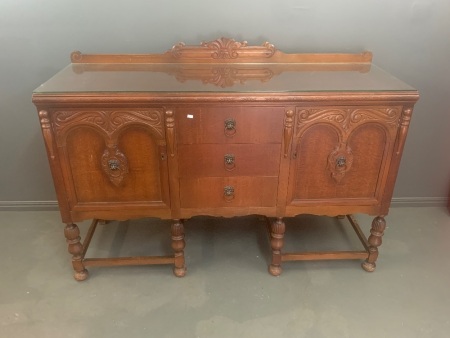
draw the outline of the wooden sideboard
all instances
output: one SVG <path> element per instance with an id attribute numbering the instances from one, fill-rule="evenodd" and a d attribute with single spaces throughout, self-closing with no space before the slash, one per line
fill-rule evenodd
<path id="1" fill-rule="evenodd" d="M 253 46 L 226 37 L 196 46 L 178 44 L 163 54 L 119 55 L 92 55 L 76 52 L 71 55 L 72 63 L 34 91 L 33 101 L 37 108 L 56 190 L 67 242 L 77 280 L 87 279 L 87 266 L 149 264 L 173 264 L 175 276 L 185 275 L 183 220 L 199 214 L 228 217 L 256 214 L 270 218 L 271 274 L 280 275 L 282 261 L 313 259 L 361 259 L 365 270 L 373 272 L 386 223 L 384 218 L 388 211 L 414 105 L 418 98 L 417 91 L 373 65 L 371 53 L 351 54 L 285 54 L 267 42 L 260 46 Z M 85 254 L 99 220 L 121 220 L 154 216 L 173 220 L 171 228 L 173 256 L 101 258 L 86 258 Z M 360 251 L 301 253 L 282 252 L 285 229 L 284 217 L 306 214 L 335 216 L 346 215 L 365 248 Z M 364 213 L 375 216 L 367 239 L 351 213 Z M 94 219 L 83 243 L 76 222 Z"/>

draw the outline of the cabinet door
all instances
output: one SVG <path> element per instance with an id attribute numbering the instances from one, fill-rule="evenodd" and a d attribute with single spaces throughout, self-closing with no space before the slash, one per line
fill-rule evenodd
<path id="1" fill-rule="evenodd" d="M 303 107 L 297 109 L 293 149 L 289 178 L 288 205 L 294 206 L 320 202 L 324 204 L 343 205 L 350 203 L 360 205 L 372 205 L 377 204 L 381 201 L 384 185 L 386 180 L 396 136 L 401 107 Z"/>
<path id="2" fill-rule="evenodd" d="M 125 204 L 140 204 L 146 207 L 169 208 L 168 170 L 167 165 L 163 123 L 163 110 L 156 108 L 144 108 L 140 109 L 68 110 L 57 110 L 52 112 L 52 126 L 55 133 L 65 184 L 70 200 L 71 207 L 79 210 L 102 204 L 104 209 L 121 208 Z"/>

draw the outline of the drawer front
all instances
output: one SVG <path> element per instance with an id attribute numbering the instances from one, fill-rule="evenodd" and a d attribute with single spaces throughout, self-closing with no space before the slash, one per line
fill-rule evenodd
<path id="1" fill-rule="evenodd" d="M 256 107 L 234 106 L 229 106 L 225 107 L 182 107 L 175 109 L 176 120 L 177 140 L 179 144 L 231 143 L 281 143 L 284 113 L 284 107 Z"/>
<path id="2" fill-rule="evenodd" d="M 205 177 L 201 178 L 180 179 L 180 196 L 182 208 L 204 208 L 227 207 L 271 207 L 276 206 L 276 202 L 278 182 L 278 177 Z"/>
<path id="3" fill-rule="evenodd" d="M 278 176 L 279 170 L 280 154 L 281 144 L 200 144 L 198 145 L 180 145 L 178 149 L 179 157 L 179 173 L 180 177 L 198 177 L 221 176 Z"/>

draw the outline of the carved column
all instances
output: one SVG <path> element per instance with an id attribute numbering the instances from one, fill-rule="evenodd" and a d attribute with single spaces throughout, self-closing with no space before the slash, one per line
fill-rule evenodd
<path id="1" fill-rule="evenodd" d="M 379 216 L 374 218 L 370 232 L 371 234 L 368 239 L 369 245 L 369 255 L 365 262 L 362 263 L 363 269 L 368 272 L 373 272 L 376 267 L 375 263 L 378 257 L 378 248 L 382 243 L 382 238 L 384 231 L 386 227 L 386 223 L 384 217 L 385 216 Z"/>
<path id="2" fill-rule="evenodd" d="M 53 143 L 53 138 L 51 130 L 51 125 L 49 116 L 47 111 L 43 110 L 42 110 L 38 112 L 40 120 L 41 126 L 41 127 L 46 146 L 49 158 L 52 160 L 56 159 L 55 158 L 55 153 Z"/>
<path id="3" fill-rule="evenodd" d="M 81 281 L 85 280 L 88 276 L 88 272 L 85 268 L 83 264 L 83 247 L 80 241 L 80 233 L 79 229 L 77 225 L 72 223 L 68 223 L 65 228 L 64 232 L 68 246 L 68 251 L 72 256 L 72 261 L 73 269 L 75 270 L 74 277 L 77 281 Z"/>
<path id="4" fill-rule="evenodd" d="M 293 131 L 294 119 L 294 111 L 290 109 L 285 112 L 284 127 L 284 157 L 288 157 L 289 148 L 292 140 Z"/>
<path id="5" fill-rule="evenodd" d="M 285 223 L 283 221 L 281 217 L 278 217 L 275 222 L 271 223 L 271 238 L 272 258 L 272 262 L 269 267 L 269 273 L 273 275 L 273 276 L 277 276 L 281 274 L 282 270 L 281 265 L 281 261 L 282 257 L 281 254 L 281 250 L 284 244 Z"/>
<path id="6" fill-rule="evenodd" d="M 185 244 L 184 237 L 184 227 L 182 221 L 178 219 L 175 219 L 173 225 L 172 223 L 171 230 L 172 248 L 174 251 L 174 274 L 178 277 L 183 277 L 186 273 L 184 253 Z"/>
<path id="7" fill-rule="evenodd" d="M 166 125 L 166 139 L 168 150 L 169 155 L 174 158 L 174 147 L 175 139 L 174 132 L 175 120 L 173 116 L 173 111 L 169 110 L 168 109 L 165 113 L 166 117 L 165 121 Z"/>
<path id="8" fill-rule="evenodd" d="M 403 110 L 402 115 L 399 121 L 399 126 L 400 124 L 398 139 L 399 139 L 397 148 L 396 155 L 400 155 L 402 153 L 405 143 L 408 130 L 412 115 L 412 111 L 413 111 L 411 107 L 408 107 Z"/>

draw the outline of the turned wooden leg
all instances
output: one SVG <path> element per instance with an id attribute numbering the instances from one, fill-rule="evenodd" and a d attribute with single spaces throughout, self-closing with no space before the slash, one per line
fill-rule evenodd
<path id="1" fill-rule="evenodd" d="M 73 268 L 75 272 L 74 277 L 77 281 L 81 281 L 85 280 L 88 276 L 88 272 L 85 268 L 82 261 L 83 247 L 80 241 L 80 232 L 78 227 L 76 224 L 72 224 L 68 223 L 64 230 L 66 241 L 68 245 L 68 251 L 72 256 L 72 262 Z"/>
<path id="2" fill-rule="evenodd" d="M 174 274 L 178 277 L 183 277 L 186 273 L 184 253 L 185 244 L 184 237 L 184 227 L 182 221 L 178 219 L 175 219 L 173 225 L 172 223 L 171 230 L 172 248 L 174 251 Z"/>
<path id="3" fill-rule="evenodd" d="M 384 231 L 386 227 L 386 223 L 384 217 L 385 216 L 379 216 L 374 218 L 370 232 L 371 234 L 368 239 L 369 245 L 369 255 L 367 259 L 362 263 L 362 267 L 365 271 L 369 272 L 373 272 L 376 267 L 375 263 L 378 257 L 378 248 L 382 243 L 382 238 Z"/>
<path id="4" fill-rule="evenodd" d="M 285 231 L 285 224 L 280 216 L 271 224 L 271 240 L 270 240 L 272 251 L 272 262 L 269 267 L 269 273 L 274 276 L 278 276 L 282 273 L 281 262 L 281 250 L 283 246 L 284 242 L 283 240 Z"/>

